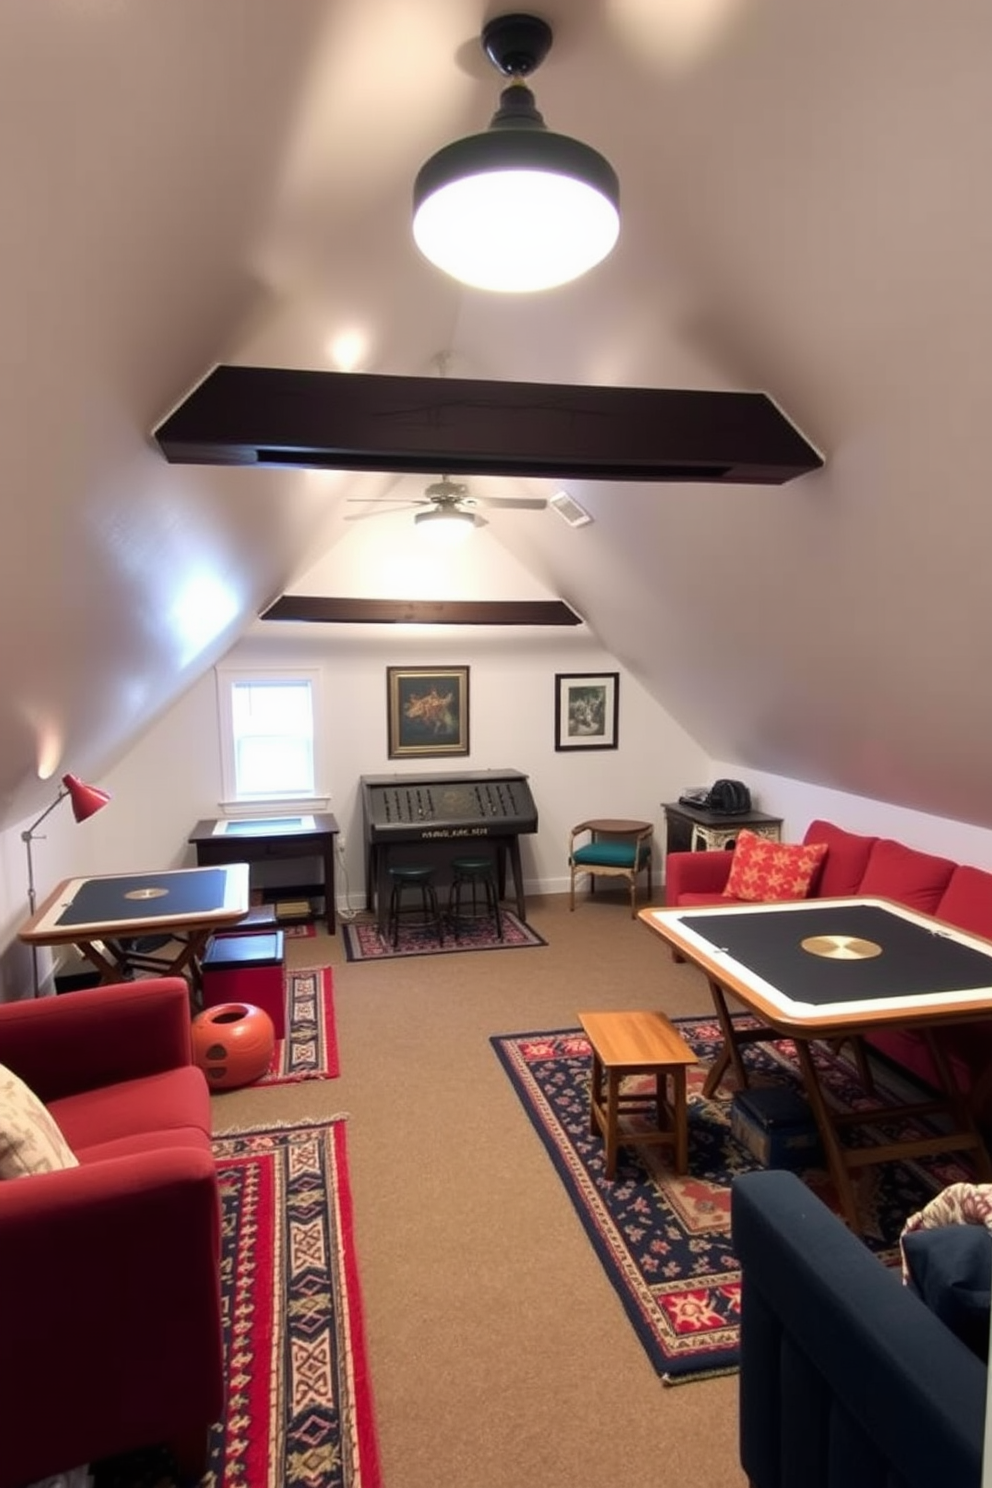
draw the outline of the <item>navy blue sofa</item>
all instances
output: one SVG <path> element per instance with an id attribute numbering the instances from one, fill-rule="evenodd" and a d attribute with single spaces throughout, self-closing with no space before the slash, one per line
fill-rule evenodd
<path id="1" fill-rule="evenodd" d="M 738 1177 L 732 1187 L 732 1229 L 735 1252 L 742 1269 L 740 1408 L 740 1460 L 753 1488 L 981 1488 L 987 1367 L 856 1237 L 791 1171 L 766 1169 Z"/>

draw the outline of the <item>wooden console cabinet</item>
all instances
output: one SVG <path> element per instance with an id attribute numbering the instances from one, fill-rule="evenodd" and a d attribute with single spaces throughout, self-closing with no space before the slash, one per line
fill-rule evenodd
<path id="1" fill-rule="evenodd" d="M 732 848 L 741 829 L 746 827 L 756 834 L 778 842 L 781 836 L 782 818 L 755 811 L 730 816 L 680 803 L 662 803 L 666 821 L 666 852 L 727 849 Z"/>

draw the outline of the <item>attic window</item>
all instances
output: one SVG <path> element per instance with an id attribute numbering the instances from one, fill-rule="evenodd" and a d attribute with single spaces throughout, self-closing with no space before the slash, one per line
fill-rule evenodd
<path id="1" fill-rule="evenodd" d="M 253 803 L 313 798 L 316 793 L 315 768 L 315 704 L 318 676 L 311 672 L 263 673 L 236 672 L 218 669 L 217 676 L 224 797 L 228 803 Z"/>

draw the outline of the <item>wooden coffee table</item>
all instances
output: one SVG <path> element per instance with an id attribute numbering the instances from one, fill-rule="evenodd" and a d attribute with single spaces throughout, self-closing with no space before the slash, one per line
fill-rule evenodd
<path id="1" fill-rule="evenodd" d="M 697 1062 L 695 1055 L 663 1013 L 650 1011 L 624 1012 L 587 1012 L 577 1014 L 592 1049 L 592 1075 L 590 1087 L 590 1131 L 601 1131 L 605 1144 L 605 1177 L 615 1177 L 618 1146 L 630 1144 L 666 1145 L 673 1147 L 675 1172 L 685 1173 L 688 1161 L 686 1067 Z M 622 1093 L 621 1084 L 626 1076 L 640 1073 L 655 1076 L 655 1097 Z M 622 1114 L 643 1110 L 654 1103 L 656 1127 L 636 1130 L 619 1126 Z"/>

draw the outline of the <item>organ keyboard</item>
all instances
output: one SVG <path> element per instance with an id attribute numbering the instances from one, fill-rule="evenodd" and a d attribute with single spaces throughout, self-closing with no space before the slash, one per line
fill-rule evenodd
<path id="1" fill-rule="evenodd" d="M 518 915 L 526 918 L 519 850 L 519 835 L 537 831 L 538 815 L 526 775 L 516 770 L 493 770 L 481 772 L 458 772 L 435 775 L 389 775 L 361 777 L 366 856 L 366 908 L 378 902 L 381 914 L 388 895 L 383 889 L 389 863 L 426 858 L 445 867 L 465 841 L 491 840 L 501 896 L 505 892 L 506 860 L 509 856 L 513 874 Z"/>

